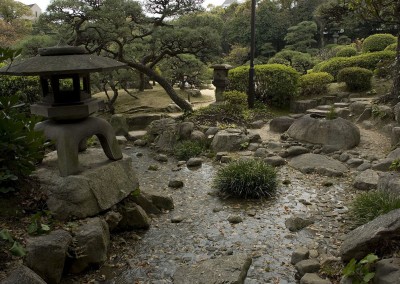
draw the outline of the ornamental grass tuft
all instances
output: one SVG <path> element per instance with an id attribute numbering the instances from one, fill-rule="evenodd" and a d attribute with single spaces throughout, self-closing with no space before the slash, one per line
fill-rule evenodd
<path id="1" fill-rule="evenodd" d="M 353 220 L 354 226 L 360 226 L 369 222 L 379 216 L 387 213 L 393 210 L 400 208 L 400 197 L 390 193 L 386 191 L 369 191 L 371 192 L 363 193 L 356 197 L 351 206 L 350 215 Z"/>
<path id="2" fill-rule="evenodd" d="M 233 162 L 219 170 L 216 175 L 213 182 L 214 187 L 219 190 L 220 194 L 225 197 L 238 197 L 246 199 L 256 199 L 265 197 L 269 197 L 275 192 L 277 183 L 276 178 L 276 172 L 273 167 L 260 160 L 240 160 Z"/>

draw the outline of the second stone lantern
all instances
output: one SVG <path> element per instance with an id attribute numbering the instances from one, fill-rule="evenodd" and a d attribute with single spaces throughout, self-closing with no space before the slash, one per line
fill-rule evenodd
<path id="1" fill-rule="evenodd" d="M 42 116 L 49 119 L 36 125 L 35 130 L 42 131 L 47 138 L 55 141 L 57 149 L 58 165 L 61 177 L 79 173 L 78 152 L 87 138 L 93 135 L 97 136 L 107 157 L 112 160 L 122 159 L 122 153 L 115 136 L 114 130 L 106 120 L 89 116 L 99 109 L 99 100 L 91 97 L 90 78 L 90 73 L 106 71 L 127 67 L 125 64 L 112 59 L 86 53 L 84 48 L 78 47 L 65 46 L 39 49 L 39 56 L 34 57 L 0 68 L 0 74 L 5 75 L 30 76 L 39 76 L 42 93 L 42 100 L 31 106 L 31 113 Z"/>

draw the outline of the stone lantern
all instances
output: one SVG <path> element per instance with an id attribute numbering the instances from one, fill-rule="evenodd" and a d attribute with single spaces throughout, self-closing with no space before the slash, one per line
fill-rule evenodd
<path id="1" fill-rule="evenodd" d="M 229 84 L 228 75 L 229 70 L 233 67 L 227 64 L 218 64 L 211 67 L 214 69 L 213 75 L 213 79 L 212 84 L 216 87 L 215 92 L 216 102 L 218 103 L 223 101 L 223 93 L 228 85 Z"/>
<path id="2" fill-rule="evenodd" d="M 105 120 L 89 116 L 99 109 L 99 100 L 91 97 L 90 80 L 90 73 L 112 70 L 125 67 L 125 64 L 109 58 L 88 54 L 80 47 L 63 46 L 63 47 L 39 48 L 39 56 L 13 63 L 0 69 L 0 74 L 7 75 L 32 76 L 40 76 L 42 98 L 40 102 L 31 106 L 31 113 L 42 116 L 49 119 L 36 125 L 35 130 L 42 131 L 47 138 L 55 141 L 57 149 L 58 167 L 62 177 L 79 173 L 78 153 L 86 139 L 93 135 L 97 136 L 107 157 L 111 160 L 117 160 L 122 159 L 122 154 L 111 125 Z"/>

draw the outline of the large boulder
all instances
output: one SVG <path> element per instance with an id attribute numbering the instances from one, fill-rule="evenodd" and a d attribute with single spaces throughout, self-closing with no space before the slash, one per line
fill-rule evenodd
<path id="1" fill-rule="evenodd" d="M 177 144 L 179 138 L 180 128 L 179 124 L 172 118 L 166 118 L 151 122 L 147 129 L 148 136 L 150 141 L 154 141 L 156 145 L 160 150 L 168 152 L 172 152 Z"/>
<path id="2" fill-rule="evenodd" d="M 388 259 L 383 259 L 377 262 L 376 265 L 376 272 L 374 278 L 374 283 L 385 284 L 389 284 L 400 283 L 400 258 L 390 258 Z"/>
<path id="3" fill-rule="evenodd" d="M 228 129 L 226 130 L 222 130 L 217 133 L 214 137 L 211 144 L 211 149 L 216 152 L 226 152 L 237 151 L 241 149 L 244 142 L 249 142 L 249 138 L 239 130 L 237 129 Z"/>
<path id="4" fill-rule="evenodd" d="M 79 227 L 74 233 L 74 244 L 71 249 L 73 258 L 70 270 L 71 273 L 79 273 L 93 265 L 98 265 L 106 261 L 107 257 L 108 248 L 110 241 L 110 235 L 108 225 L 106 221 L 97 217 L 97 218 L 88 219 L 85 224 Z"/>
<path id="5" fill-rule="evenodd" d="M 251 257 L 243 254 L 238 254 L 230 256 L 225 256 L 200 262 L 191 266 L 186 265 L 178 268 L 175 273 L 174 278 L 174 284 L 186 284 L 188 283 L 193 284 L 209 283 L 218 284 L 243 284 L 252 261 Z"/>
<path id="6" fill-rule="evenodd" d="M 382 173 L 379 178 L 377 185 L 378 190 L 387 192 L 392 194 L 395 196 L 400 196 L 400 173 L 394 172 L 389 172 L 387 173 Z"/>
<path id="7" fill-rule="evenodd" d="M 295 120 L 295 119 L 292 118 L 287 116 L 281 116 L 283 117 L 278 117 L 271 120 L 269 126 L 270 124 L 270 130 L 274 132 L 281 133 L 282 133 L 288 130 Z"/>
<path id="8" fill-rule="evenodd" d="M 312 173 L 314 172 L 322 175 L 331 176 L 341 176 L 349 170 L 344 164 L 338 161 L 326 156 L 317 154 L 308 153 L 298 156 L 294 157 L 289 163 L 290 166 L 304 173 Z"/>
<path id="9" fill-rule="evenodd" d="M 122 160 L 112 161 L 107 159 L 101 149 L 89 149 L 85 152 L 80 154 L 80 163 L 83 169 L 80 174 L 64 177 L 60 177 L 57 165 L 57 156 L 55 151 L 48 155 L 35 173 L 41 183 L 43 189 L 47 190 L 48 196 L 47 204 L 50 210 L 58 219 L 67 219 L 71 217 L 83 218 L 95 215 L 110 208 L 122 200 L 139 187 L 137 178 L 132 166 L 132 158 L 124 155 Z"/>
<path id="10" fill-rule="evenodd" d="M 340 249 L 341 256 L 343 261 L 346 262 L 354 258 L 358 261 L 373 251 L 379 253 L 382 248 L 382 244 L 389 243 L 393 240 L 397 240 L 400 233 L 400 209 L 396 209 L 386 214 L 380 216 L 366 224 L 361 226 L 350 232 L 346 235 Z"/>
<path id="11" fill-rule="evenodd" d="M 287 134 L 294 139 L 300 141 L 316 144 L 328 145 L 337 149 L 350 149 L 358 145 L 360 141 L 360 132 L 357 126 L 347 120 L 340 118 L 329 120 L 314 117 L 311 115 L 305 115 L 294 122 L 287 131 Z"/>
<path id="12" fill-rule="evenodd" d="M 10 274 L 6 279 L 1 282 L 1 284 L 22 284 L 26 283 L 33 284 L 46 284 L 46 283 L 43 279 L 30 269 L 28 267 L 21 265 L 10 273 Z"/>
<path id="13" fill-rule="evenodd" d="M 35 272 L 48 283 L 59 283 L 61 279 L 67 255 L 68 248 L 72 242 L 72 236 L 67 231 L 61 230 L 56 230 L 47 235 L 40 236 L 27 239 L 26 249 L 27 253 L 25 261 L 26 265 Z"/>
<path id="14" fill-rule="evenodd" d="M 151 220 L 148 216 L 144 209 L 139 206 L 140 205 L 133 204 L 130 204 L 122 206 L 119 209 L 120 214 L 122 215 L 122 219 L 119 223 L 117 229 L 118 230 L 124 231 L 128 231 L 136 229 L 148 229 L 150 226 Z"/>

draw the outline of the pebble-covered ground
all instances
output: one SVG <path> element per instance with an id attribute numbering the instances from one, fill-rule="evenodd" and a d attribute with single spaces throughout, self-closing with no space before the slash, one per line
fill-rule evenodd
<path id="1" fill-rule="evenodd" d="M 295 269 L 290 263 L 290 257 L 295 247 L 304 245 L 316 250 L 320 253 L 334 253 L 340 243 L 345 219 L 347 198 L 354 193 L 347 178 L 328 178 L 315 175 L 305 175 L 287 166 L 278 169 L 280 185 L 275 198 L 263 201 L 223 200 L 215 194 L 212 184 L 212 179 L 220 165 L 207 161 L 200 168 L 189 169 L 185 166 L 177 168 L 177 162 L 171 158 L 168 163 L 159 163 L 153 159 L 153 153 L 146 148 L 132 148 L 124 152 L 133 158 L 133 164 L 138 174 L 141 189 L 160 192 L 173 197 L 176 209 L 154 218 L 150 229 L 132 238 L 128 234 L 116 237 L 132 246 L 127 251 L 130 266 L 111 282 L 116 283 L 130 283 L 134 279 L 139 283 L 172 283 L 175 269 L 185 263 L 192 263 L 220 256 L 245 252 L 253 257 L 253 263 L 248 273 L 246 283 L 295 283 Z M 299 232 L 291 233 L 285 226 L 285 219 L 299 214 L 311 216 L 316 220 L 314 224 Z M 167 188 L 170 179 L 183 180 L 184 187 L 177 189 Z M 243 221 L 234 225 L 228 221 L 231 216 L 240 217 Z M 155 171 L 147 170 L 150 165 L 157 165 L 159 169 Z"/>

